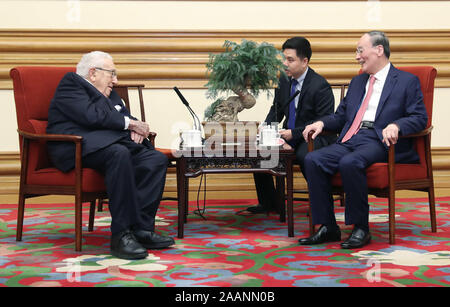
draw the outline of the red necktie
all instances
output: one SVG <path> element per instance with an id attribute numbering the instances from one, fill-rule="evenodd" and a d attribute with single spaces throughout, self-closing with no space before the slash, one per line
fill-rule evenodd
<path id="1" fill-rule="evenodd" d="M 361 124 L 362 119 L 366 110 L 371 96 L 373 91 L 373 86 L 376 79 L 373 74 L 372 76 L 371 74 L 369 82 L 369 86 L 367 94 L 358 111 L 355 117 L 351 126 L 344 136 L 342 140 L 342 144 L 343 143 L 350 139 L 352 136 L 358 132 Z"/>

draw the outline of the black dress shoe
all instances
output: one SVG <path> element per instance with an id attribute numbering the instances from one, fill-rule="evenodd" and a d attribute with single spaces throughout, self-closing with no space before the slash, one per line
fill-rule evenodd
<path id="1" fill-rule="evenodd" d="M 141 230 L 136 230 L 138 231 L 134 231 L 134 234 L 139 243 L 144 247 L 148 249 L 159 249 L 166 248 L 174 244 L 175 242 L 173 238 L 165 236 L 162 236 L 156 233 L 151 231 Z"/>
<path id="2" fill-rule="evenodd" d="M 275 208 L 267 208 L 260 204 L 258 204 L 258 205 L 250 207 L 249 207 L 245 210 L 253 214 L 257 214 L 273 212 L 277 212 L 279 211 Z"/>
<path id="3" fill-rule="evenodd" d="M 341 233 L 339 227 L 338 227 L 331 229 L 325 225 L 322 225 L 317 232 L 313 235 L 307 238 L 303 238 L 299 240 L 300 245 L 307 245 L 322 244 L 320 243 L 339 241 L 341 240 Z"/>
<path id="4" fill-rule="evenodd" d="M 110 250 L 112 255 L 118 258 L 131 260 L 136 259 L 142 259 L 147 257 L 148 253 L 146 249 L 140 244 L 138 242 L 130 230 L 126 230 L 116 234 L 112 235 L 111 240 Z"/>
<path id="5" fill-rule="evenodd" d="M 341 247 L 344 249 L 349 249 L 358 248 L 362 247 L 367 244 L 371 241 L 371 237 L 370 232 L 363 230 L 359 228 L 354 228 L 351 235 L 350 235 L 348 239 L 341 243 Z"/>

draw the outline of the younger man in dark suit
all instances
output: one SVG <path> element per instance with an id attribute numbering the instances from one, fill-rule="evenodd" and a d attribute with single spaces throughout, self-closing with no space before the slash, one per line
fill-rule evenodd
<path id="1" fill-rule="evenodd" d="M 66 73 L 57 88 L 49 109 L 47 133 L 79 135 L 83 137 L 82 150 L 82 159 L 83 167 L 93 168 L 104 174 L 109 200 L 109 210 L 112 218 L 111 227 L 111 254 L 119 258 L 130 259 L 140 259 L 148 256 L 147 248 L 164 248 L 174 244 L 174 239 L 159 235 L 154 232 L 156 212 L 164 190 L 167 162 L 166 156 L 155 150 L 148 140 L 149 128 L 147 123 L 139 121 L 130 114 L 113 88 L 117 82 L 117 73 L 111 56 L 105 52 L 96 51 L 83 55 L 77 66 L 77 73 Z M 56 167 L 63 171 L 68 171 L 74 167 L 75 150 L 71 143 L 53 142 L 48 145 L 51 158 Z"/>
<path id="2" fill-rule="evenodd" d="M 303 173 L 303 163 L 307 150 L 307 143 L 303 140 L 302 133 L 304 127 L 321 117 L 333 113 L 334 109 L 334 97 L 330 86 L 325 79 L 308 66 L 312 52 L 309 41 L 303 37 L 294 37 L 287 40 L 282 46 L 287 76 L 280 77 L 278 86 L 275 90 L 274 102 L 265 120 L 266 123 L 279 122 L 284 118 L 283 128 L 280 132 L 281 137 L 287 142 L 286 146 L 295 148 L 296 159 Z M 257 206 L 246 208 L 250 213 L 258 213 L 274 211 L 276 202 L 275 190 L 272 175 L 263 173 L 255 173 L 254 178 L 259 202 Z M 335 136 L 330 135 L 315 139 L 315 146 L 319 148 L 334 142 Z M 290 103 L 289 98 L 297 91 L 301 92 Z"/>

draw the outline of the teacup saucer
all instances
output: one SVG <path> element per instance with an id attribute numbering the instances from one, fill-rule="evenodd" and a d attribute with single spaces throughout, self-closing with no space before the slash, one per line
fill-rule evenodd
<path id="1" fill-rule="evenodd" d="M 282 138 L 277 138 L 279 139 L 276 139 L 274 143 L 266 144 L 258 144 L 261 146 L 280 146 L 284 144 L 285 142 L 286 141 Z"/>

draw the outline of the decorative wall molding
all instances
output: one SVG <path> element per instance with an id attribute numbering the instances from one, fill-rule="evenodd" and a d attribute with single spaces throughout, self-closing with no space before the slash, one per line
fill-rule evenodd
<path id="1" fill-rule="evenodd" d="M 208 176 L 207 191 L 208 197 L 215 198 L 256 198 L 252 174 L 227 174 L 219 176 Z M 0 152 L 0 195 L 14 194 L 18 193 L 20 169 L 20 156 L 18 152 Z M 432 158 L 433 164 L 436 196 L 446 196 L 450 195 L 450 148 L 432 148 Z M 176 193 L 176 177 L 173 169 L 169 169 L 166 182 L 166 187 L 165 191 L 166 195 L 174 196 Z M 305 182 L 297 166 L 294 173 L 294 188 L 306 188 Z M 195 198 L 197 194 L 197 190 L 199 182 L 198 178 L 190 180 L 190 190 L 191 198 Z"/>
<path id="2" fill-rule="evenodd" d="M 293 2 L 322 2 L 326 1 L 329 2 L 329 1 L 334 2 L 367 2 L 367 0 L 284 0 L 282 1 Z M 267 2 L 272 2 L 275 0 L 216 0 L 214 1 L 221 2 L 262 2 L 269 1 Z M 408 2 L 415 1 L 422 2 L 425 0 L 371 0 L 374 1 L 386 2 L 395 1 L 410 1 Z M 193 1 L 191 2 L 212 1 L 210 0 L 171 0 L 169 1 L 180 2 L 186 2 Z M 163 0 L 133 0 L 136 1 L 145 1 L 149 2 L 153 1 L 156 2 L 165 1 Z M 95 0 L 98 1 L 130 1 L 128 0 Z M 433 0 L 436 1 L 449 1 L 447 0 Z M 78 0 L 81 1 L 93 1 L 91 0 Z M 15 0 L 18 1 L 28 1 L 26 0 Z"/>
<path id="3" fill-rule="evenodd" d="M 145 84 L 149 88 L 170 88 L 175 85 L 185 88 L 203 89 L 207 81 L 205 65 L 210 53 L 221 52 L 224 40 L 240 41 L 244 38 L 260 42 L 264 41 L 274 44 L 278 49 L 287 38 L 297 35 L 305 36 L 310 40 L 313 47 L 311 66 L 331 82 L 349 81 L 358 71 L 359 67 L 354 58 L 355 45 L 364 30 L 295 31 L 291 30 L 281 31 L 222 31 L 218 30 L 204 31 L 152 31 L 130 30 L 119 31 L 81 30 L 8 30 L 2 29 L 0 35 L 0 89 L 12 89 L 12 83 L 9 77 L 9 70 L 13 67 L 21 65 L 38 65 L 75 66 L 82 54 L 92 50 L 103 50 L 112 54 L 119 72 L 119 80 L 124 83 L 137 81 Z M 436 87 L 450 87 L 450 30 L 389 30 L 384 30 L 390 38 L 392 53 L 391 60 L 396 65 L 431 65 L 437 68 L 438 74 L 436 81 Z"/>
<path id="4" fill-rule="evenodd" d="M 240 41 L 245 38 L 260 42 L 264 41 L 274 44 L 278 49 L 287 38 L 298 35 L 306 36 L 311 42 L 313 47 L 311 66 L 333 83 L 350 80 L 358 71 L 359 67 L 354 58 L 354 53 L 356 42 L 365 30 L 291 31 L 222 31 L 218 30 L 204 31 L 149 31 L 133 30 L 115 31 L 83 30 L 10 30 L 0 29 L 0 89 L 12 90 L 12 83 L 9 76 L 9 69 L 21 65 L 38 65 L 75 66 L 82 54 L 92 50 L 103 50 L 112 53 L 119 72 L 119 81 L 125 83 L 139 82 L 151 89 L 167 89 L 176 86 L 183 88 L 203 89 L 207 81 L 205 66 L 210 53 L 221 52 L 224 40 Z M 395 65 L 431 65 L 437 68 L 436 87 L 450 88 L 450 30 L 385 30 L 391 41 L 392 54 L 391 59 Z M 0 152 L 0 194 L 17 193 L 20 164 L 18 152 Z M 432 148 L 436 189 L 450 189 L 450 148 Z M 250 177 L 231 177 L 221 181 L 208 181 L 208 190 L 220 190 L 239 191 L 243 193 L 254 193 Z M 168 179 L 167 190 L 175 191 L 174 174 L 169 174 Z"/>

